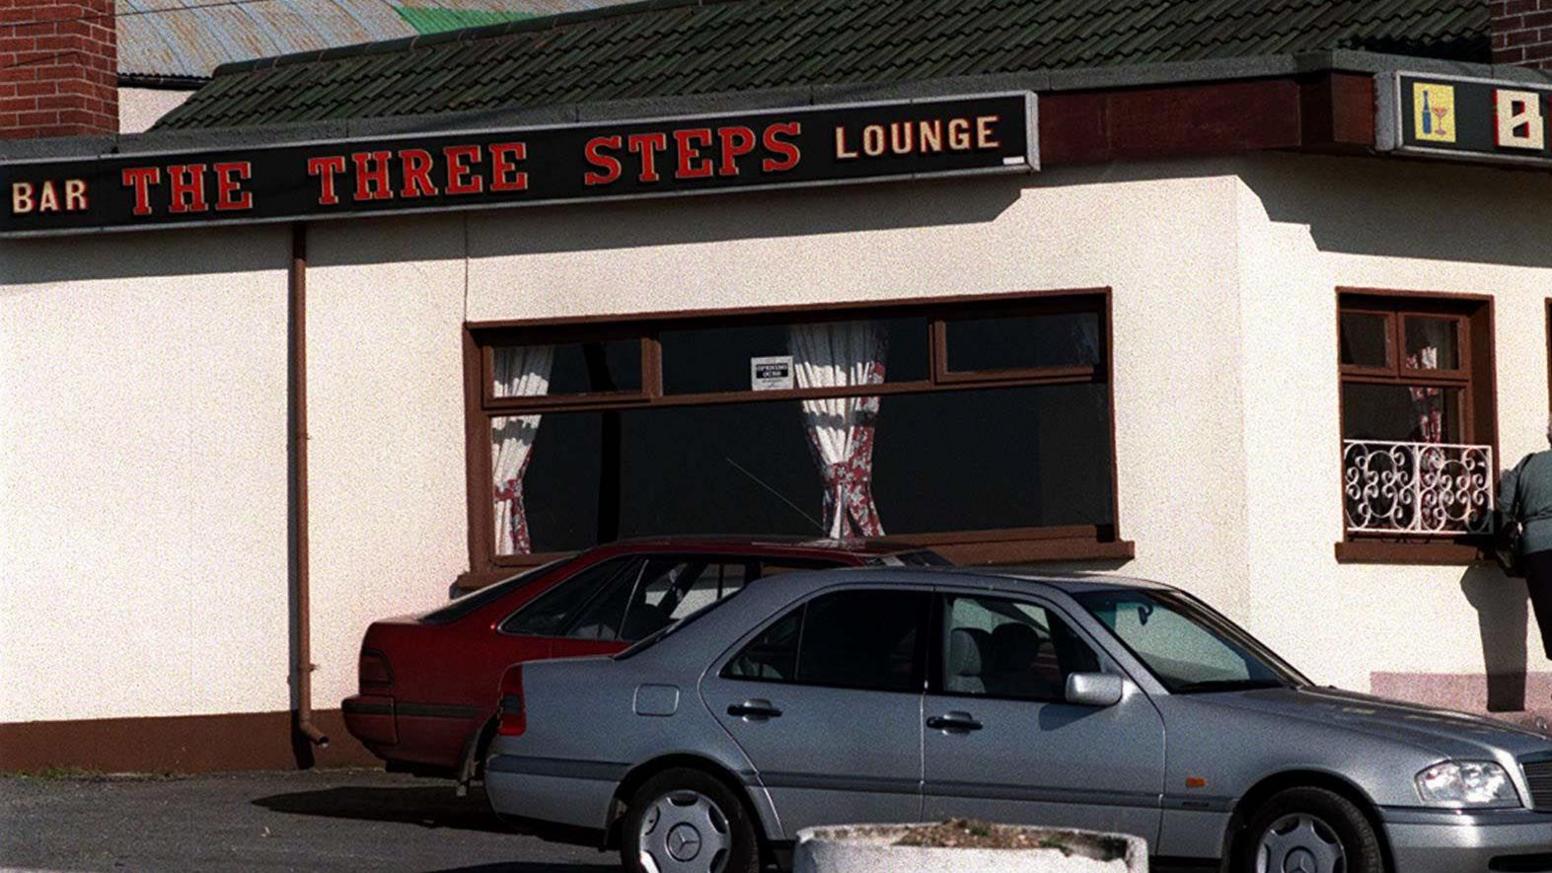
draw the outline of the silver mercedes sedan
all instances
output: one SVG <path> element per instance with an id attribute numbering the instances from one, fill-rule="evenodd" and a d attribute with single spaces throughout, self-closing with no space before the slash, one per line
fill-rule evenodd
<path id="1" fill-rule="evenodd" d="M 510 669 L 503 682 L 501 723 L 487 763 L 487 792 L 497 813 L 545 832 L 619 847 L 628 870 L 652 873 L 747 873 L 785 857 L 799 829 L 822 824 L 935 820 L 953 816 L 1123 832 L 1146 837 L 1157 861 L 1242 873 L 1474 873 L 1478 871 L 1552 871 L 1552 739 L 1499 722 L 1315 686 L 1250 635 L 1192 596 L 1168 586 L 1104 576 L 1055 577 L 970 570 L 861 569 L 791 574 L 748 587 L 613 657 L 531 663 Z"/>

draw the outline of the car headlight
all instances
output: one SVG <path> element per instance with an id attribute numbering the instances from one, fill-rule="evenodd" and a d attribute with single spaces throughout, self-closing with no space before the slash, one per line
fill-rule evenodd
<path id="1" fill-rule="evenodd" d="M 1455 807 L 1517 807 L 1521 805 L 1517 791 L 1504 768 L 1498 764 L 1489 762 L 1459 762 L 1447 761 L 1426 769 L 1416 776 L 1417 789 L 1423 802 L 1431 805 Z"/>

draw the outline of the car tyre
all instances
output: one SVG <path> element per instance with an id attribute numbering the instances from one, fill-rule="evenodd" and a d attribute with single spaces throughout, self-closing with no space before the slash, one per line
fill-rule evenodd
<path id="1" fill-rule="evenodd" d="M 1287 870 L 1304 870 L 1310 873 L 1387 873 L 1378 834 L 1361 809 L 1342 795 L 1321 788 L 1298 787 L 1276 793 L 1252 813 L 1238 843 L 1234 870 L 1261 873 Z"/>
<path id="2" fill-rule="evenodd" d="M 760 869 L 760 846 L 754 822 L 740 797 L 720 780 L 703 771 L 677 767 L 652 776 L 631 795 L 622 824 L 620 843 L 623 866 L 632 873 L 757 873 Z"/>

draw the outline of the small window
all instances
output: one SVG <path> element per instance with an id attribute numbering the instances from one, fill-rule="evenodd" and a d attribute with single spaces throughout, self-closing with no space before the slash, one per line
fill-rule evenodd
<path id="1" fill-rule="evenodd" d="M 805 616 L 797 668 L 798 683 L 895 692 L 922 690 L 921 650 L 925 614 L 929 596 L 924 593 L 894 590 L 839 591 L 810 601 Z"/>
<path id="2" fill-rule="evenodd" d="M 1496 417 L 1492 378 L 1491 310 L 1487 299 L 1438 295 L 1405 297 L 1389 294 L 1346 292 L 1339 295 L 1343 510 L 1349 537 L 1474 537 L 1490 532 L 1496 474 L 1493 442 Z"/>
<path id="3" fill-rule="evenodd" d="M 491 348 L 491 381 L 488 387 L 492 400 L 553 396 L 639 394 L 642 388 L 642 345 L 638 338 L 629 339 L 530 345 L 498 345 Z"/>
<path id="4" fill-rule="evenodd" d="M 563 636 L 574 623 L 579 613 L 613 582 L 634 581 L 634 571 L 639 560 L 632 558 L 616 558 L 582 571 L 575 576 L 562 581 L 511 616 L 502 625 L 500 631 L 511 634 L 542 636 Z"/>
<path id="5" fill-rule="evenodd" d="M 1461 325 L 1465 322 L 1463 318 L 1428 316 L 1406 316 L 1404 320 L 1406 357 L 1405 369 L 1432 371 L 1457 371 L 1462 369 L 1460 350 Z"/>
<path id="6" fill-rule="evenodd" d="M 1387 368 L 1391 366 L 1390 350 L 1391 316 L 1386 313 L 1347 311 L 1340 315 L 1340 361 L 1343 366 L 1370 368 Z"/>
<path id="7" fill-rule="evenodd" d="M 1039 605 L 1003 599 L 953 596 L 945 599 L 942 689 L 948 693 L 1053 702 L 1065 701 L 1066 679 L 1070 674 L 1099 671 L 1098 655 L 1060 618 Z"/>
<path id="8" fill-rule="evenodd" d="M 995 317 L 968 319 L 952 319 L 945 322 L 946 368 L 948 372 L 962 374 L 1007 371 L 1026 371 L 1052 368 L 1095 367 L 1101 363 L 1101 326 L 1099 312 L 1081 311 L 1013 317 Z"/>
<path id="9" fill-rule="evenodd" d="M 721 674 L 724 678 L 779 682 L 793 682 L 796 678 L 797 653 L 804 608 L 800 606 L 781 618 L 743 648 L 724 669 Z"/>
<path id="10" fill-rule="evenodd" d="M 866 381 L 881 382 L 923 381 L 928 378 L 928 320 L 925 316 L 857 320 L 844 323 L 763 323 L 662 330 L 657 337 L 661 344 L 663 392 L 667 395 L 833 387 L 832 376 L 823 372 L 841 362 L 860 356 L 878 362 L 878 373 Z M 755 358 L 777 359 L 777 364 L 789 363 L 790 386 L 778 380 L 756 384 L 751 364 Z"/>

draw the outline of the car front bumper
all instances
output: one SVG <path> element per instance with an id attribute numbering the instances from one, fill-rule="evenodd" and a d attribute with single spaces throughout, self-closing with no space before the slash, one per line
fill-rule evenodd
<path id="1" fill-rule="evenodd" d="M 1522 810 L 1469 813 L 1406 809 L 1387 809 L 1380 811 L 1398 873 L 1487 873 L 1491 870 L 1552 871 L 1552 813 Z"/>

